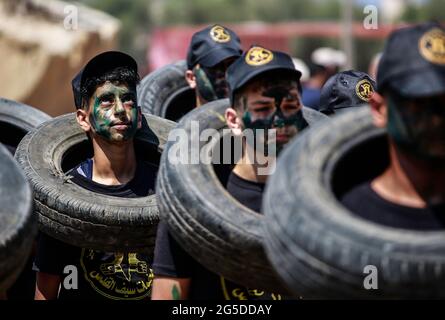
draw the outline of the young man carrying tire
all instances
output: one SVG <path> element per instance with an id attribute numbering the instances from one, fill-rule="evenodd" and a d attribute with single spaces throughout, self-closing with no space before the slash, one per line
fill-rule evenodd
<path id="1" fill-rule="evenodd" d="M 219 99 L 227 98 L 228 94 L 228 86 L 225 78 L 227 69 L 242 52 L 239 37 L 231 30 L 225 27 L 218 25 L 214 25 L 205 28 L 195 33 L 192 38 L 187 55 L 187 70 L 185 74 L 186 81 L 196 94 L 196 106 L 198 107 L 206 103 Z"/>
<path id="2" fill-rule="evenodd" d="M 156 170 L 136 158 L 133 139 L 141 124 L 142 113 L 136 103 L 136 86 L 139 81 L 136 62 L 129 56 L 120 52 L 105 52 L 93 58 L 88 63 L 73 80 L 73 90 L 76 108 L 77 122 L 89 137 L 93 145 L 94 156 L 79 165 L 70 172 L 73 177 L 72 181 L 91 192 L 111 196 L 129 198 L 143 197 L 154 193 Z M 35 298 L 39 300 L 54 299 L 81 299 L 86 300 L 109 299 L 150 299 L 152 276 L 151 266 L 152 257 L 145 253 L 123 252 L 107 252 L 71 246 L 42 233 L 39 239 L 35 268 L 37 272 L 37 278 Z"/>
<path id="3" fill-rule="evenodd" d="M 445 83 L 445 29 L 437 24 L 423 24 L 417 26 L 405 28 L 395 32 L 389 38 L 379 65 L 377 80 L 378 93 L 374 93 L 370 101 L 374 124 L 378 127 L 387 129 L 390 160 L 389 165 L 381 175 L 353 189 L 343 197 L 342 202 L 349 209 L 364 218 L 389 227 L 417 230 L 440 230 L 445 228 Z"/>
<path id="4" fill-rule="evenodd" d="M 262 160 L 274 161 L 274 157 L 266 157 L 264 150 L 271 149 L 271 144 L 276 144 L 279 151 L 294 136 L 308 125 L 302 113 L 300 77 L 301 73 L 295 69 L 291 58 L 286 54 L 269 50 L 265 48 L 254 46 L 231 65 L 226 73 L 230 91 L 230 99 L 232 108 L 228 108 L 225 113 L 226 123 L 235 135 L 241 136 L 244 130 L 260 133 L 255 145 L 249 145 L 249 139 L 244 145 L 243 157 L 238 161 L 229 177 L 227 191 L 242 204 L 254 211 L 260 212 L 263 192 L 269 172 L 262 173 L 260 165 L 249 156 L 253 154 L 262 156 L 261 164 L 266 163 Z M 152 299 L 193 299 L 236 300 L 281 299 L 280 294 L 268 293 L 260 289 L 245 288 L 209 271 L 185 252 L 170 234 L 166 222 L 160 222 L 156 242 L 154 268 L 155 277 Z M 276 139 L 267 140 L 265 133 L 272 129 L 276 130 Z"/>

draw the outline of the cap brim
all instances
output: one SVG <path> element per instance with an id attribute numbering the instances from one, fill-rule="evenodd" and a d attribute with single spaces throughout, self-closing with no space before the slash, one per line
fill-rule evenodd
<path id="1" fill-rule="evenodd" d="M 249 76 L 240 81 L 237 87 L 240 88 L 246 84 L 248 82 L 257 76 L 257 75 L 262 74 L 266 72 L 274 70 L 278 70 L 287 71 L 296 75 L 298 81 L 301 77 L 301 72 L 295 69 L 289 67 L 289 68 L 284 67 L 275 65 L 271 65 L 269 66 L 264 66 L 255 71 L 250 73 Z"/>
<path id="2" fill-rule="evenodd" d="M 419 98 L 438 95 L 445 94 L 445 71 L 434 70 L 428 69 L 429 70 L 418 71 L 418 72 L 409 74 L 404 77 L 399 77 L 395 80 L 388 80 L 388 86 L 393 90 L 402 96 L 408 98 Z"/>
<path id="3" fill-rule="evenodd" d="M 243 79 L 237 85 L 237 89 L 235 90 L 239 90 L 242 87 L 248 82 L 260 74 L 262 74 L 266 72 L 276 70 L 280 70 L 287 71 L 296 75 L 298 81 L 300 80 L 301 76 L 301 72 L 293 68 L 288 68 L 280 66 L 274 65 L 270 65 L 268 66 L 264 66 L 253 72 Z M 230 98 L 231 104 L 233 104 L 234 96 L 235 91 L 231 90 L 230 94 Z"/>
<path id="4" fill-rule="evenodd" d="M 197 62 L 201 65 L 205 67 L 212 67 L 216 65 L 226 59 L 233 57 L 237 57 L 241 56 L 241 52 L 233 48 L 227 47 L 225 48 L 217 48 L 208 53 L 208 54 L 199 61 Z"/>
<path id="5" fill-rule="evenodd" d="M 341 114 L 349 112 L 351 112 L 351 110 L 355 110 L 355 109 L 364 107 L 368 107 L 370 106 L 366 103 L 362 103 L 362 104 L 353 105 L 345 107 L 339 108 L 334 108 L 333 113 L 334 114 Z"/>

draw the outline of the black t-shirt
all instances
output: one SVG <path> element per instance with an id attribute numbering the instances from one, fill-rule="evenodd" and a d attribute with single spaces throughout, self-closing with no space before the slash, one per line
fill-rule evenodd
<path id="1" fill-rule="evenodd" d="M 42 233 L 39 236 L 37 254 L 34 266 L 35 271 L 61 276 L 61 284 L 59 299 L 65 299 L 74 300 L 78 299 L 87 300 L 116 299 L 128 300 L 133 299 L 150 299 L 153 276 L 151 267 L 153 259 L 151 254 L 120 252 L 113 253 L 77 247 L 65 243 Z M 73 182 L 93 192 L 111 196 L 133 198 L 147 196 L 154 193 L 154 188 L 157 169 L 144 162 L 138 162 L 134 178 L 126 184 L 114 186 L 103 185 L 92 181 L 92 160 L 89 159 L 74 169 L 70 173 L 73 177 Z M 67 265 L 77 267 L 78 289 L 66 289 L 64 285 L 64 278 L 68 275 L 73 275 L 72 271 L 67 271 L 64 275 L 64 269 Z M 72 284 L 71 279 L 67 278 L 67 282 Z"/>
<path id="2" fill-rule="evenodd" d="M 191 278 L 191 285 L 188 299 L 193 300 L 279 300 L 282 298 L 279 294 L 272 294 L 256 289 L 249 289 L 234 283 L 208 270 L 184 251 L 171 235 L 166 222 L 161 221 L 158 226 L 155 250 L 155 255 L 153 269 L 155 275 L 176 278 Z M 259 213 L 264 189 L 264 184 L 248 181 L 241 178 L 232 172 L 229 177 L 227 185 L 228 192 L 240 202 L 247 207 Z"/>
<path id="3" fill-rule="evenodd" d="M 440 230 L 445 228 L 445 204 L 439 206 L 423 208 L 416 208 L 399 205 L 384 199 L 373 190 L 369 181 L 356 187 L 347 193 L 341 200 L 346 207 L 357 215 L 367 220 L 380 224 L 396 228 L 416 230 Z"/>

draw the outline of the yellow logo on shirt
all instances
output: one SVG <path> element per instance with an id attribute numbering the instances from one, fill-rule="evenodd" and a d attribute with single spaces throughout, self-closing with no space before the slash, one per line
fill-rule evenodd
<path id="1" fill-rule="evenodd" d="M 154 276 L 150 268 L 148 259 L 144 254 L 138 253 L 107 253 L 83 248 L 81 255 L 81 265 L 86 279 L 93 289 L 100 294 L 110 299 L 121 300 L 136 300 L 150 297 L 151 292 L 151 287 Z"/>

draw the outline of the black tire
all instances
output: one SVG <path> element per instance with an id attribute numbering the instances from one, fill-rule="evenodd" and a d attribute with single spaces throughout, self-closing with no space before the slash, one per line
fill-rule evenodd
<path id="1" fill-rule="evenodd" d="M 43 124 L 25 136 L 17 149 L 16 158 L 22 167 L 34 190 L 35 208 L 38 214 L 40 230 L 55 238 L 75 246 L 114 252 L 120 250 L 153 250 L 158 213 L 155 195 L 145 197 L 128 199 L 96 194 L 82 188 L 72 182 L 66 172 L 87 158 L 92 156 L 91 146 L 86 135 L 80 128 L 75 119 L 76 114 L 72 113 L 55 118 Z M 150 115 L 144 115 L 143 129 L 136 135 L 135 144 L 137 155 L 157 167 L 158 162 L 169 132 L 176 123 Z"/>
<path id="2" fill-rule="evenodd" d="M 4 144 L 11 153 L 13 154 L 20 141 L 26 134 L 28 132 L 47 120 L 51 119 L 51 117 L 45 113 L 37 109 L 27 105 L 14 101 L 2 98 L 0 98 L 0 143 Z"/>
<path id="3" fill-rule="evenodd" d="M 0 210 L 0 293 L 4 292 L 14 283 L 24 266 L 29 255 L 37 229 L 36 218 L 32 211 L 32 190 L 23 173 L 9 152 L 4 146 L 0 145 L 0 201 L 1 205 Z"/>
<path id="4" fill-rule="evenodd" d="M 182 60 L 175 63 L 164 66 L 144 77 L 138 87 L 138 103 L 142 108 L 143 112 L 155 115 L 171 120 L 176 121 L 191 110 L 195 108 L 196 102 L 195 93 L 189 86 L 185 79 L 185 73 L 187 68 L 186 61 Z"/>
<path id="5" fill-rule="evenodd" d="M 188 253 L 210 270 L 240 284 L 279 293 L 284 291 L 268 261 L 262 248 L 263 234 L 262 226 L 263 216 L 243 206 L 229 195 L 222 183 L 218 180 L 213 164 L 172 164 L 167 157 L 174 141 L 169 141 L 162 157 L 157 182 L 157 192 L 161 218 L 167 221 L 174 237 L 184 248 Z M 187 133 L 190 146 L 191 128 L 192 121 L 199 121 L 199 133 L 208 128 L 220 130 L 226 127 L 224 113 L 230 104 L 227 98 L 209 103 L 191 112 L 180 121 L 176 129 L 183 129 Z M 306 107 L 303 114 L 308 114 L 309 123 L 328 117 Z M 207 144 L 200 141 L 199 150 L 191 148 L 192 152 L 199 152 Z"/>
<path id="6" fill-rule="evenodd" d="M 304 134 L 287 148 L 278 160 L 276 172 L 267 187 L 263 203 L 265 213 L 266 251 L 277 272 L 292 291 L 306 298 L 329 298 L 333 299 L 354 298 L 445 298 L 445 232 L 424 232 L 391 228 L 362 219 L 346 209 L 337 199 L 355 185 L 377 176 L 388 164 L 386 132 L 373 126 L 369 108 L 362 108 L 338 115 L 333 121 L 317 126 Z M 366 290 L 364 286 L 365 277 L 364 268 L 369 265 L 377 267 L 378 290 Z M 336 185 L 342 178 L 348 181 Z"/>

